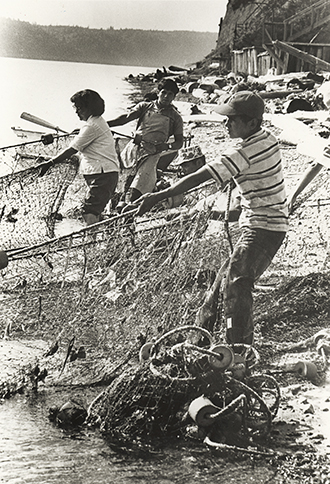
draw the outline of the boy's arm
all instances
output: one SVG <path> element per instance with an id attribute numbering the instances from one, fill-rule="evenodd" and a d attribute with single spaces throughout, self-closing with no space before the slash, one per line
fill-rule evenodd
<path id="1" fill-rule="evenodd" d="M 107 123 L 110 128 L 116 126 L 121 126 L 130 122 L 138 118 L 139 116 L 138 112 L 137 111 L 133 111 L 133 112 L 121 115 L 111 120 L 107 121 Z"/>
<path id="2" fill-rule="evenodd" d="M 138 210 L 137 215 L 142 215 L 150 210 L 155 205 L 161 201 L 171 197 L 185 193 L 191 189 L 196 187 L 213 177 L 209 172 L 204 166 L 197 171 L 183 178 L 170 187 L 164 190 L 158 192 L 145 194 L 137 200 L 134 204 L 138 205 L 140 202 L 140 206 Z"/>

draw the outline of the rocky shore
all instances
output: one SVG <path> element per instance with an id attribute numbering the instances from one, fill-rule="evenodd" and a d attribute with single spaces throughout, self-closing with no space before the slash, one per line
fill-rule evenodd
<path id="1" fill-rule="evenodd" d="M 293 451 L 292 458 L 285 460 L 279 467 L 279 480 L 273 482 L 326 483 L 330 472 L 330 425 L 328 419 L 330 408 L 330 372 L 313 337 L 324 330 L 327 336 L 323 341 L 327 345 L 330 337 L 328 296 L 330 287 L 328 232 L 329 220 L 327 205 L 330 201 L 330 178 L 325 167 L 299 199 L 290 220 L 290 230 L 284 246 L 260 281 L 255 292 L 255 318 L 257 333 L 256 346 L 261 356 L 260 372 L 274 375 L 280 383 L 282 396 L 279 413 L 273 424 L 272 440 L 275 448 Z M 313 80 L 309 73 L 295 73 L 284 76 L 271 76 L 267 79 L 253 79 L 254 85 L 264 95 L 267 114 L 290 113 L 290 103 L 295 99 L 301 102 L 298 108 L 307 107 L 308 111 L 303 113 L 302 118 L 320 137 L 329 138 L 329 120 L 326 107 L 320 94 L 322 84 L 329 80 L 329 72 Z M 216 76 L 204 82 L 206 76 L 198 72 L 183 78 L 181 90 L 174 103 L 186 114 L 196 105 L 199 111 L 206 114 L 212 111 L 210 104 L 218 102 L 221 96 L 214 96 Z M 185 128 L 192 138 L 192 143 L 199 146 L 206 157 L 207 162 L 212 160 L 233 142 L 228 137 L 222 124 L 201 120 L 201 115 L 195 123 L 192 115 Z M 288 139 L 287 133 L 272 124 L 271 118 L 266 116 L 265 125 L 280 138 L 288 193 L 295 187 L 302 174 L 314 159 L 297 153 L 296 144 Z M 155 83 L 151 78 L 130 80 L 138 87 L 141 99 L 154 90 Z M 317 375 L 301 366 L 307 362 L 317 366 Z M 312 116 L 312 112 L 320 114 L 320 118 Z M 309 85 L 307 90 L 303 85 L 304 81 Z M 330 354 L 327 346 L 326 357 Z M 231 230 L 235 233 L 235 223 Z M 188 90 L 194 84 L 194 89 Z"/>
<path id="2" fill-rule="evenodd" d="M 260 373 L 273 375 L 281 387 L 281 400 L 278 415 L 274 421 L 268 446 L 278 454 L 273 464 L 278 470 L 275 483 L 311 483 L 326 484 L 330 471 L 330 428 L 328 416 L 330 409 L 330 382 L 327 361 L 328 353 L 330 304 L 329 299 L 330 284 L 328 231 L 329 217 L 327 206 L 329 202 L 330 182 L 327 170 L 323 169 L 298 202 L 290 221 L 290 229 L 286 241 L 270 267 L 259 282 L 255 291 L 256 350 L 260 353 Z M 6 338 L 1 347 L 1 359 L 7 363 L 2 368 L 0 383 L 3 399 L 17 391 L 38 391 L 38 386 L 46 389 L 57 381 L 66 355 L 67 348 L 62 347 L 52 355 L 45 356 L 54 342 L 54 336 L 60 334 L 63 328 L 51 326 L 51 331 L 47 333 L 47 327 L 29 326 L 25 333 L 17 324 L 8 329 L 2 317 L 2 331 Z M 201 98 L 186 90 L 177 97 L 177 105 L 187 117 L 185 129 L 193 144 L 200 147 L 208 163 L 233 142 L 228 137 L 222 123 L 210 121 L 210 102 L 201 102 Z M 84 381 L 83 375 L 90 360 L 99 361 L 99 377 L 95 379 L 94 398 L 120 369 L 131 357 L 136 362 L 140 342 L 131 340 L 132 353 L 127 352 L 126 347 L 117 353 L 112 349 L 112 362 L 107 361 L 93 342 L 90 333 L 90 326 L 79 328 L 89 343 L 89 361 L 77 358 L 75 367 L 69 361 L 65 370 L 75 376 L 74 381 L 93 386 L 88 378 Z M 282 131 L 267 118 L 264 125 L 280 137 L 288 190 L 292 189 L 312 159 L 297 152 L 296 145 L 282 135 Z M 129 79 L 137 91 L 134 95 L 134 102 L 144 98 L 146 93 L 150 93 L 155 85 L 153 80 Z M 287 96 L 266 100 L 268 114 L 286 110 Z M 329 122 L 311 118 L 308 123 L 318 133 L 329 136 Z M 34 341 L 35 352 L 21 352 L 21 346 L 26 344 L 26 338 Z M 222 222 L 212 224 L 212 231 L 223 237 Z M 195 122 L 190 111 L 192 106 L 198 106 L 199 116 Z M 2 314 L 12 310 L 3 297 Z M 325 331 L 321 339 L 324 344 L 322 353 L 319 343 L 320 339 L 314 337 L 321 331 Z M 233 238 L 238 228 L 234 222 L 230 228 Z M 10 392 L 6 386 L 11 381 L 17 383 Z M 134 311 L 133 306 L 127 306 L 126 316 Z M 72 396 L 77 396 L 77 387 L 72 385 Z M 17 369 L 15 375 L 8 371 L 8 367 Z M 46 367 L 48 375 L 38 376 Z M 25 372 L 25 377 L 19 381 L 18 376 Z M 316 374 L 309 369 L 316 367 Z M 313 100 L 317 89 L 313 88 Z M 206 120 L 200 119 L 204 112 Z M 135 328 L 134 335 L 139 331 Z"/>

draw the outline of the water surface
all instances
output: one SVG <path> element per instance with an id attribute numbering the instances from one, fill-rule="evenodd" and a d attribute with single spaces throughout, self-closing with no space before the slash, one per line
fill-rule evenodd
<path id="1" fill-rule="evenodd" d="M 7 146 L 16 141 L 17 137 L 11 130 L 12 126 L 41 131 L 45 129 L 33 123 L 20 119 L 21 112 L 27 112 L 46 120 L 66 131 L 71 131 L 82 126 L 72 107 L 69 98 L 77 91 L 88 88 L 95 90 L 104 98 L 106 110 L 103 116 L 107 119 L 122 114 L 131 103 L 126 95 L 133 91 L 132 85 L 123 79 L 131 74 L 135 75 L 142 73 L 154 72 L 154 68 L 148 67 L 120 66 L 80 63 L 9 58 L 0 58 L 0 70 L 2 74 L 0 81 L 2 92 L 2 98 L 0 128 L 0 147 Z"/>
<path id="2" fill-rule="evenodd" d="M 251 458 L 233 454 L 226 463 L 223 458 L 200 444 L 181 443 L 159 451 L 135 454 L 128 452 L 116 452 L 111 449 L 96 431 L 85 429 L 78 433 L 63 431 L 48 420 L 48 408 L 58 399 L 52 390 L 43 391 L 36 397 L 27 397 L 19 395 L 0 404 L 0 482 L 8 484 L 104 484 L 155 483 L 159 484 L 228 483 L 238 484 L 275 482 L 275 470 L 250 460 Z"/>

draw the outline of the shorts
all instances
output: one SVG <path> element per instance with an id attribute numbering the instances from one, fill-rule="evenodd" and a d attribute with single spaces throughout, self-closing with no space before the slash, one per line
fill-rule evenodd
<path id="1" fill-rule="evenodd" d="M 89 192 L 87 197 L 84 202 L 83 207 L 83 214 L 93 214 L 97 216 L 101 214 L 105 208 L 107 204 L 113 196 L 118 182 L 118 172 L 107 172 L 109 173 L 104 173 L 83 175 L 86 182 L 89 188 Z"/>

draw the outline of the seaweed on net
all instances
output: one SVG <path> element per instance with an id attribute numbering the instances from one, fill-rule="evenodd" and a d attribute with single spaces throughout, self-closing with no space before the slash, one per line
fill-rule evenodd
<path id="1" fill-rule="evenodd" d="M 29 154 L 26 150 L 13 153 L 11 157 L 7 154 L 7 164 L 11 158 L 11 171 L 0 177 L 0 216 L 1 248 L 6 250 L 29 246 L 42 242 L 55 236 L 55 223 L 59 216 L 60 209 L 68 189 L 76 177 L 78 168 L 78 162 L 71 159 L 50 168 L 48 176 L 39 177 L 40 170 L 36 162 L 37 156 Z M 50 147 L 45 155 L 46 149 L 40 142 L 40 148 L 37 155 L 47 159 L 51 153 Z"/>
<path id="2" fill-rule="evenodd" d="M 152 360 L 157 366 L 158 370 L 152 370 L 149 361 L 129 365 L 90 405 L 88 413 L 88 423 L 98 425 L 105 437 L 109 440 L 123 443 L 135 441 L 152 442 L 166 438 L 182 438 L 186 436 L 187 425 L 191 424 L 188 414 L 189 403 L 204 392 L 210 392 L 212 379 L 217 381 L 217 389 L 224 386 L 221 375 L 214 376 L 205 362 L 205 358 L 190 358 L 190 367 L 188 371 L 181 358 L 171 354 L 168 347 L 163 354 Z"/>
<path id="3" fill-rule="evenodd" d="M 172 439 L 187 438 L 191 427 L 199 427 L 199 439 L 212 434 L 214 438 L 234 441 L 234 433 L 239 439 L 250 438 L 263 438 L 269 433 L 272 417 L 276 415 L 279 403 L 279 389 L 275 380 L 268 376 L 249 377 L 243 382 L 232 377 L 231 372 L 235 372 L 235 364 L 228 374 L 223 370 L 213 367 L 206 353 L 216 354 L 211 351 L 196 344 L 187 342 L 205 331 L 197 326 L 185 325 L 170 331 L 158 340 L 152 348 L 149 360 L 127 367 L 89 406 L 87 424 L 99 425 L 102 433 L 108 441 L 119 445 L 136 444 L 142 445 L 160 443 L 165 439 L 167 443 Z M 213 412 L 206 406 L 205 420 L 209 419 L 208 412 L 214 413 L 215 408 L 219 414 L 216 419 L 207 423 L 196 414 L 196 420 L 192 415 L 191 404 L 194 409 L 201 404 L 200 399 L 204 402 L 198 411 L 206 404 L 212 405 Z M 156 349 L 169 336 L 173 337 L 168 346 L 157 353 Z M 192 338 L 191 334 L 182 335 L 188 331 L 196 335 Z M 262 398 L 271 396 L 267 402 Z"/>
<path id="4" fill-rule="evenodd" d="M 185 428 L 185 417 L 188 402 L 198 395 L 198 391 L 191 383 L 178 380 L 165 380 L 151 373 L 148 365 L 128 367 L 108 388 L 104 394 L 102 400 L 98 402 L 98 408 L 93 410 L 95 420 L 96 416 L 102 432 L 108 439 L 123 442 L 142 438 L 146 440 L 167 437 L 183 437 Z"/>
<path id="5" fill-rule="evenodd" d="M 4 299 L 0 314 L 0 320 L 6 321 L 9 313 L 14 322 L 13 328 L 24 327 L 25 332 L 37 327 L 45 337 L 56 337 L 57 328 L 63 328 L 68 335 L 75 333 L 83 344 L 97 343 L 99 355 L 103 358 L 120 358 L 141 333 L 153 337 L 185 321 L 193 321 L 195 311 L 221 260 L 227 253 L 227 245 L 221 233 L 202 238 L 208 222 L 208 212 L 203 212 L 193 215 L 177 212 L 175 217 L 167 216 L 168 212 L 163 210 L 153 212 L 131 224 L 123 217 L 115 215 L 92 227 L 87 227 L 67 235 L 53 238 L 46 237 L 39 243 L 25 246 L 26 233 L 22 230 L 17 249 L 8 249 L 9 265 L 2 271 L 0 283 Z M 44 178 L 53 178 L 54 172 L 50 171 Z"/>
<path id="6" fill-rule="evenodd" d="M 204 383 L 188 380 L 161 378 L 151 372 L 147 365 L 136 366 L 131 363 L 136 361 L 139 348 L 144 341 L 152 341 L 173 328 L 187 324 L 194 324 L 196 312 L 219 267 L 228 254 L 228 244 L 223 233 L 208 233 L 209 211 L 191 212 L 189 208 L 195 203 L 196 197 L 191 193 L 188 198 L 188 210 L 169 212 L 161 208 L 131 222 L 125 215 L 113 215 L 98 224 L 58 237 L 50 237 L 48 232 L 41 233 L 36 230 L 35 241 L 31 245 L 28 233 L 31 228 L 27 223 L 18 234 L 21 238 L 7 248 L 10 265 L 2 271 L 0 283 L 3 299 L 0 314 L 0 320 L 4 325 L 10 318 L 13 322 L 12 329 L 32 335 L 37 327 L 39 336 L 49 339 L 57 338 L 62 347 L 74 337 L 77 344 L 86 347 L 86 359 L 67 363 L 60 380 L 69 385 L 78 383 L 93 384 L 97 381 L 107 381 L 112 365 L 121 360 L 125 362 L 98 402 L 99 415 L 104 433 L 108 436 L 125 439 L 184 435 L 185 417 L 188 403 L 199 394 Z M 36 199 L 57 199 L 50 186 L 61 183 L 58 177 L 70 164 L 64 162 L 45 175 L 41 194 L 36 192 Z M 33 183 L 21 186 L 27 192 Z M 30 170 L 32 180 L 37 169 Z M 61 210 L 63 197 L 57 207 Z M 58 365 L 59 369 L 64 366 L 62 360 Z M 234 227 L 231 232 L 236 236 Z"/>

